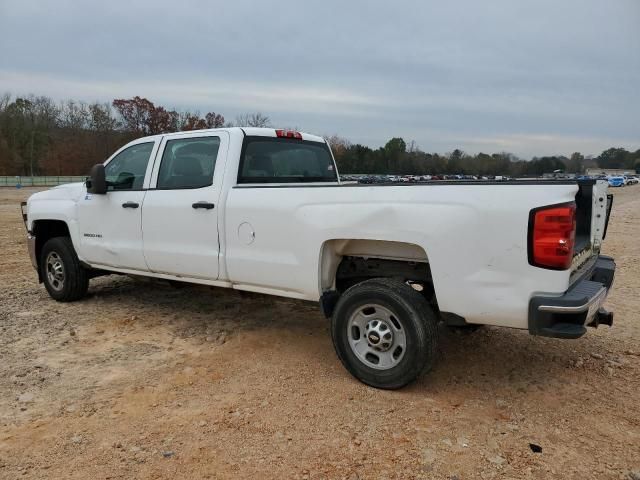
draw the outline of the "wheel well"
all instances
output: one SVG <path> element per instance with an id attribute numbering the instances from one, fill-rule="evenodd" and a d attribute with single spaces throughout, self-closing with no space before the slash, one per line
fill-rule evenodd
<path id="1" fill-rule="evenodd" d="M 33 233 L 36 238 L 36 260 L 39 267 L 40 263 L 40 258 L 43 246 L 50 239 L 56 237 L 63 237 L 65 236 L 70 237 L 70 233 L 67 225 L 64 221 L 58 220 L 38 220 L 34 222 Z M 40 270 L 38 267 L 38 274 L 40 277 Z"/>
<path id="2" fill-rule="evenodd" d="M 423 248 L 414 244 L 390 241 L 366 240 L 333 240 L 325 243 L 322 249 L 320 283 L 323 292 L 334 292 L 330 297 L 333 304 L 337 301 L 337 297 L 350 287 L 371 278 L 395 278 L 412 285 L 415 289 L 422 293 L 438 312 L 429 262 L 427 254 Z M 330 311 L 332 305 L 327 305 Z"/>
<path id="3" fill-rule="evenodd" d="M 425 262 L 403 261 L 375 258 L 344 256 L 337 268 L 335 282 L 335 290 L 340 294 L 352 286 L 372 278 L 393 278 L 409 284 L 424 295 L 430 301 L 435 300 L 433 285 L 429 264 Z"/>

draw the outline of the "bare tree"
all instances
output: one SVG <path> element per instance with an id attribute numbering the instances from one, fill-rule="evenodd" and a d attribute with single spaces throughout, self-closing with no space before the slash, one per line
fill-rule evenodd
<path id="1" fill-rule="evenodd" d="M 200 118 L 200 111 L 191 112 L 189 110 L 178 112 L 178 117 L 177 121 L 176 130 L 183 131 L 202 129 L 206 128 L 206 122 Z"/>
<path id="2" fill-rule="evenodd" d="M 95 147 L 94 160 L 97 161 L 107 157 L 118 140 L 115 132 L 121 127 L 114 115 L 114 111 L 109 103 L 94 103 L 88 105 L 89 117 L 88 125 L 89 131 L 93 133 L 95 140 Z"/>
<path id="3" fill-rule="evenodd" d="M 29 126 L 29 172 L 32 177 L 38 170 L 38 161 L 50 140 L 50 132 L 55 126 L 59 115 L 59 111 L 52 99 L 42 96 L 37 97 L 30 95 L 24 102 L 24 109 Z"/>
<path id="4" fill-rule="evenodd" d="M 247 113 L 237 116 L 234 123 L 228 126 L 251 127 L 271 127 L 271 121 L 269 117 L 259 112 L 254 113 Z"/>
<path id="5" fill-rule="evenodd" d="M 335 158 L 341 158 L 351 146 L 351 142 L 348 140 L 335 134 L 330 136 L 325 136 L 325 139 L 329 145 L 333 153 Z"/>
<path id="6" fill-rule="evenodd" d="M 76 130 L 88 129 L 90 118 L 90 113 L 87 106 L 84 102 L 77 102 L 73 100 L 66 100 L 68 101 L 61 102 L 59 118 L 61 127 Z"/>
<path id="7" fill-rule="evenodd" d="M 208 128 L 219 128 L 224 126 L 225 121 L 224 117 L 220 114 L 216 114 L 215 112 L 210 112 L 206 114 L 205 119 Z"/>
<path id="8" fill-rule="evenodd" d="M 11 94 L 7 92 L 0 96 L 0 114 L 2 114 L 6 109 L 11 102 Z"/>
<path id="9" fill-rule="evenodd" d="M 120 127 L 113 113 L 111 106 L 107 103 L 99 104 L 101 103 L 94 103 L 88 106 L 89 116 L 89 129 L 101 133 L 111 132 Z"/>

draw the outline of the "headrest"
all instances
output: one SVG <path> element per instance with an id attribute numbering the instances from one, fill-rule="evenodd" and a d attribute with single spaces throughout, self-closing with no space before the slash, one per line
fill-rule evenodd
<path id="1" fill-rule="evenodd" d="M 195 157 L 185 156 L 180 156 L 175 159 L 176 164 L 174 170 L 175 174 L 179 175 L 190 176 L 200 176 L 204 174 L 201 163 L 199 159 Z"/>

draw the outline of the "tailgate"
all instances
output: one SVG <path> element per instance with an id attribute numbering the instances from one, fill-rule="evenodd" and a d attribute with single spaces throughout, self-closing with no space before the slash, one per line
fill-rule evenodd
<path id="1" fill-rule="evenodd" d="M 593 247 L 599 252 L 602 242 L 605 237 L 613 200 L 613 195 L 607 193 L 608 189 L 608 182 L 600 180 L 593 186 L 592 205 L 591 239 Z"/>
<path id="2" fill-rule="evenodd" d="M 606 181 L 590 181 L 578 182 L 579 190 L 576 196 L 576 237 L 573 260 L 571 269 L 574 273 L 590 261 L 594 261 L 600 251 L 603 240 L 605 236 L 612 205 L 612 196 L 607 194 L 608 185 Z"/>

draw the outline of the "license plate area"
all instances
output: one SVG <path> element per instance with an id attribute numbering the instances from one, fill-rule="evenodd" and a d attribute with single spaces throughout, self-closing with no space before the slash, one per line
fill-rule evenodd
<path id="1" fill-rule="evenodd" d="M 606 288 L 601 290 L 598 294 L 592 301 L 589 306 L 586 317 L 585 322 L 585 326 L 591 323 L 597 314 L 599 309 L 605 302 L 608 294 L 608 290 Z"/>

